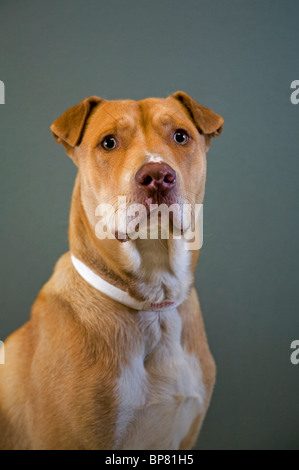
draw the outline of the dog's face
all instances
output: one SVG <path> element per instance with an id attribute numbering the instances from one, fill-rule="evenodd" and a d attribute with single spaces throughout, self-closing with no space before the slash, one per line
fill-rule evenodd
<path id="1" fill-rule="evenodd" d="M 96 209 L 99 204 L 116 204 L 119 196 L 125 196 L 128 205 L 141 203 L 149 214 L 151 204 L 198 204 L 203 202 L 206 176 L 206 152 L 209 147 L 211 138 L 220 135 L 224 120 L 212 111 L 201 106 L 183 92 L 178 92 L 165 99 L 150 98 L 138 102 L 126 100 L 120 101 L 106 101 L 96 97 L 88 98 L 78 105 L 70 109 L 51 125 L 51 129 L 56 140 L 64 145 L 68 154 L 72 157 L 79 169 L 81 181 L 81 191 L 83 204 L 90 223 L 95 227 L 96 221 Z"/>

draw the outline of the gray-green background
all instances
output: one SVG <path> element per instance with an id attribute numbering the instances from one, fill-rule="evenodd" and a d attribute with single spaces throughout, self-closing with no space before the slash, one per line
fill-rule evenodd
<path id="1" fill-rule="evenodd" d="M 208 175 L 205 205 L 205 240 L 196 278 L 211 347 L 218 365 L 218 380 L 213 401 L 197 449 L 298 449 L 299 388 L 299 366 L 292 366 L 290 360 L 290 343 L 299 337 L 298 233 L 299 107 L 290 103 L 290 83 L 298 78 L 299 0 L 150 0 L 109 1 L 81 0 L 24 1 L 0 0 L 0 78 L 6 84 L 6 104 L 0 107 L 1 280 L 0 340 L 28 320 L 30 308 L 39 290 L 49 277 L 57 258 L 68 249 L 67 233 L 70 198 L 76 171 L 72 163 L 52 138 L 48 127 L 65 109 L 94 94 L 110 99 L 124 98 L 139 99 L 151 96 L 167 96 L 179 88 L 225 117 L 225 131 L 208 153 Z"/>

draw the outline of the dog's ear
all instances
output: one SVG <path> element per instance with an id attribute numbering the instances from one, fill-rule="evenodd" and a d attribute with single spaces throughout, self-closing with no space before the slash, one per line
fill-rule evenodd
<path id="1" fill-rule="evenodd" d="M 104 100 L 95 96 L 87 98 L 77 105 L 69 109 L 52 124 L 50 128 L 57 143 L 62 143 L 65 147 L 68 154 L 72 154 L 73 149 L 80 144 L 84 131 L 85 124 L 93 109 L 97 105 Z"/>
<path id="2" fill-rule="evenodd" d="M 207 150 L 209 149 L 210 143 L 212 137 L 217 137 L 221 135 L 223 129 L 224 121 L 222 117 L 211 110 L 203 106 L 198 103 L 188 95 L 182 91 L 178 91 L 171 96 L 180 102 L 186 109 L 197 128 L 199 132 L 205 136 Z"/>

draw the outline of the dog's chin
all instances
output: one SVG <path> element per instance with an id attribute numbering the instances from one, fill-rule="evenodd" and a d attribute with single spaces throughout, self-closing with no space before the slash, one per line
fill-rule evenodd
<path id="1" fill-rule="evenodd" d="M 178 198 L 174 195 L 170 196 L 156 195 L 153 196 L 144 198 L 145 199 L 140 200 L 139 204 L 141 204 L 145 207 L 148 214 L 149 214 L 154 211 L 155 211 L 156 207 L 161 205 L 169 207 L 175 204 L 179 204 Z"/>
<path id="2" fill-rule="evenodd" d="M 181 205 L 176 193 L 169 197 L 159 196 L 136 198 L 134 202 L 127 205 L 127 207 L 133 207 L 131 213 L 127 212 L 125 225 L 121 224 L 117 226 L 111 232 L 117 241 L 122 243 L 139 238 L 144 239 L 150 239 L 155 238 L 162 239 L 168 238 L 173 238 L 173 236 L 178 236 L 183 235 L 184 231 L 182 227 L 182 220 L 181 213 L 177 214 L 172 210 L 163 212 L 163 208 L 169 208 L 175 206 L 181 209 Z M 136 207 L 137 212 L 135 212 L 135 205 L 144 206 L 142 211 Z"/>
<path id="3" fill-rule="evenodd" d="M 168 225 L 161 215 L 156 213 L 153 219 L 153 211 L 151 211 L 142 219 L 136 224 L 133 231 L 114 230 L 113 234 L 116 240 L 122 243 L 138 239 L 165 239 L 172 238 L 175 236 L 179 237 L 184 234 L 184 230 L 180 224 L 175 224 L 173 214 L 169 213 Z"/>

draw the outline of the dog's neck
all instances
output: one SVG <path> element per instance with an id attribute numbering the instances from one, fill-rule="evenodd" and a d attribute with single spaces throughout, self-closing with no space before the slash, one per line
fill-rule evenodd
<path id="1" fill-rule="evenodd" d="M 179 304 L 186 299 L 193 282 L 193 274 L 199 254 L 185 250 L 184 240 L 144 240 L 138 239 L 134 241 L 132 240 L 122 243 L 116 240 L 99 240 L 89 222 L 81 198 L 80 183 L 78 178 L 73 195 L 70 219 L 70 226 L 69 235 L 71 252 L 97 274 L 108 282 L 125 291 L 136 300 L 147 300 L 151 302 L 162 302 L 166 300 L 171 300 Z"/>

